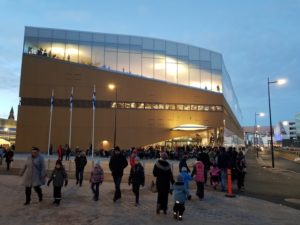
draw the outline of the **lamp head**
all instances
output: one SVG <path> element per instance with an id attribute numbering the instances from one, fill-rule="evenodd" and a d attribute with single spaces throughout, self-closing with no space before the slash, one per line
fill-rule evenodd
<path id="1" fill-rule="evenodd" d="M 278 81 L 277 79 L 277 84 L 280 85 L 282 85 L 286 83 L 287 82 L 286 79 L 279 79 Z"/>
<path id="2" fill-rule="evenodd" d="M 117 87 L 113 84 L 109 84 L 108 87 L 110 90 L 113 90 Z"/>

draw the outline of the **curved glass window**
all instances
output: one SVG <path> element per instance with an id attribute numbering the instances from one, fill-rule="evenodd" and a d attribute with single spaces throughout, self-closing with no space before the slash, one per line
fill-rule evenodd
<path id="1" fill-rule="evenodd" d="M 230 78 L 224 65 L 222 55 L 218 53 L 197 47 L 171 41 L 133 36 L 96 33 L 73 31 L 67 31 L 56 29 L 25 27 L 25 34 L 23 52 L 27 54 L 36 54 L 72 62 L 94 66 L 101 69 L 117 71 L 124 74 L 141 76 L 148 79 L 153 79 L 176 84 L 183 85 L 224 94 L 224 96 L 240 123 L 242 118 L 238 102 L 234 92 Z"/>

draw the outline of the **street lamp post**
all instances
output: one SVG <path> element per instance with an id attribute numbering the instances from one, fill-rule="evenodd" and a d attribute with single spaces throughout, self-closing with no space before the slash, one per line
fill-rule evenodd
<path id="1" fill-rule="evenodd" d="M 117 89 L 116 85 L 112 84 L 108 84 L 110 85 L 108 86 L 110 90 L 115 90 L 115 100 L 114 115 L 114 135 L 113 144 L 115 150 L 117 138 L 117 104 L 118 98 L 116 97 L 118 97 L 117 93 Z"/>
<path id="2" fill-rule="evenodd" d="M 276 84 L 281 85 L 287 82 L 283 79 L 272 81 L 269 80 L 269 76 L 268 78 L 268 96 L 269 112 L 270 129 L 271 140 L 271 144 L 270 142 L 271 148 L 272 164 L 272 168 L 274 168 L 274 157 L 273 140 L 273 134 L 272 121 L 271 108 L 270 91 L 270 84 L 273 84 L 278 83 Z"/>
<path id="3" fill-rule="evenodd" d="M 258 159 L 259 154 L 258 156 L 258 146 L 257 147 L 256 144 L 258 145 L 257 137 L 257 116 L 263 117 L 265 114 L 263 113 L 256 113 L 255 111 L 255 123 L 254 128 L 253 141 L 253 145 L 256 149 L 256 154 Z"/>

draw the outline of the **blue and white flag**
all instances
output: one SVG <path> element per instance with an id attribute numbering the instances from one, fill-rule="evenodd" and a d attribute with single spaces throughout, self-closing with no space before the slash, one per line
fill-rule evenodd
<path id="1" fill-rule="evenodd" d="M 50 111 L 52 112 L 54 104 L 54 90 L 52 90 L 52 94 L 50 102 Z"/>
<path id="2" fill-rule="evenodd" d="M 93 109 L 94 111 L 96 107 L 96 94 L 95 85 L 94 88 L 92 99 L 92 103 Z"/>
<path id="3" fill-rule="evenodd" d="M 72 88 L 70 98 L 70 111 L 72 111 L 73 107 L 73 86 Z"/>

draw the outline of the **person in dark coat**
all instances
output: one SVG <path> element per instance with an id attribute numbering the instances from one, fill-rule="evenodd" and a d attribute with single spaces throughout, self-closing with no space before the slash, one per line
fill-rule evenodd
<path id="1" fill-rule="evenodd" d="M 158 194 L 157 199 L 157 206 L 156 213 L 159 214 L 161 209 L 164 213 L 165 214 L 167 213 L 168 199 L 168 195 L 170 191 L 170 185 L 174 183 L 173 173 L 172 173 L 170 164 L 169 163 L 166 159 L 167 159 L 167 153 L 163 152 L 160 159 L 158 159 L 154 166 L 153 170 L 153 174 L 156 178 L 156 185 Z"/>
<path id="2" fill-rule="evenodd" d="M 12 148 L 9 148 L 5 155 L 7 166 L 6 170 L 8 171 L 10 169 L 10 165 L 13 160 L 14 152 L 10 149 Z"/>
<path id="3" fill-rule="evenodd" d="M 57 160 L 56 163 L 55 167 L 47 183 L 47 185 L 48 187 L 53 180 L 53 194 L 54 200 L 53 204 L 59 205 L 62 197 L 61 190 L 63 185 L 67 186 L 68 182 L 68 178 L 65 169 L 60 160 Z"/>
<path id="4" fill-rule="evenodd" d="M 66 144 L 65 147 L 65 155 L 66 153 L 65 160 L 67 161 L 71 160 L 70 159 L 71 150 L 68 144 Z"/>
<path id="5" fill-rule="evenodd" d="M 221 147 L 220 153 L 217 160 L 218 162 L 218 166 L 221 172 L 220 177 L 221 183 L 221 187 L 223 192 L 226 191 L 227 173 L 227 168 L 231 167 L 230 166 L 230 160 L 228 155 L 224 147 Z"/>
<path id="6" fill-rule="evenodd" d="M 187 162 L 188 156 L 189 155 L 184 155 L 179 164 L 179 170 L 180 174 L 182 171 L 182 167 L 185 167 L 186 168 L 188 173 L 190 173 L 191 172 L 188 166 L 186 160 Z"/>
<path id="7" fill-rule="evenodd" d="M 239 191 L 244 191 L 245 187 L 244 186 L 244 182 L 246 171 L 246 164 L 245 157 L 242 151 L 240 151 L 237 156 L 236 164 L 237 176 L 237 186 Z"/>
<path id="8" fill-rule="evenodd" d="M 201 150 L 198 156 L 199 156 L 200 160 L 204 165 L 204 184 L 208 183 L 207 182 L 207 174 L 209 170 L 210 166 L 210 161 L 208 153 L 206 153 L 202 148 Z"/>
<path id="9" fill-rule="evenodd" d="M 139 190 L 141 185 L 144 186 L 145 182 L 145 178 L 144 169 L 140 162 L 139 156 L 138 158 L 136 155 L 134 162 L 135 163 L 133 167 L 131 167 L 128 183 L 130 186 L 132 183 L 132 190 L 135 195 L 135 205 L 136 207 L 139 203 Z"/>
<path id="10" fill-rule="evenodd" d="M 87 159 L 84 151 L 80 152 L 78 152 L 75 158 L 76 176 L 76 186 L 79 183 L 80 186 L 82 186 L 83 179 L 84 169 L 87 163 Z"/>
<path id="11" fill-rule="evenodd" d="M 109 166 L 110 170 L 111 170 L 115 185 L 115 191 L 113 201 L 115 202 L 119 199 L 121 198 L 121 192 L 120 187 L 122 179 L 123 174 L 123 170 L 128 166 L 128 163 L 124 155 L 122 154 L 121 153 L 120 149 L 117 145 L 114 150 L 114 153 L 110 159 Z"/>

